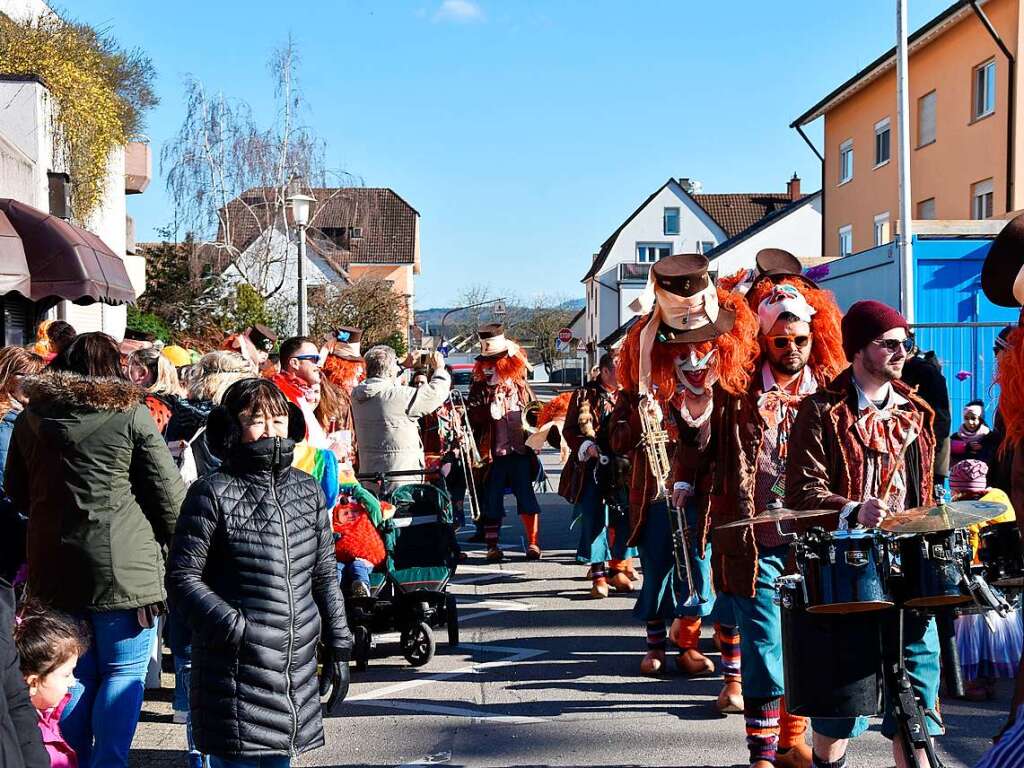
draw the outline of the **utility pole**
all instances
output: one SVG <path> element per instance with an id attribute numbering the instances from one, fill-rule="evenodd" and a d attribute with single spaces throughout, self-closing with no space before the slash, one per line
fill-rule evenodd
<path id="1" fill-rule="evenodd" d="M 912 202 L 910 160 L 908 62 L 907 0 L 897 0 L 897 45 L 896 68 L 897 104 L 899 210 L 899 228 L 897 247 L 900 263 L 901 309 L 908 323 L 914 323 L 914 268 L 912 244 Z"/>

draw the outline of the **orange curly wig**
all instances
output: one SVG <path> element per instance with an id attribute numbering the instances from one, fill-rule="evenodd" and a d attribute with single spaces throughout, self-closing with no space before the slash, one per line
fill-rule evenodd
<path id="1" fill-rule="evenodd" d="M 354 361 L 346 360 L 332 354 L 328 354 L 322 367 L 323 375 L 334 385 L 345 390 L 350 393 L 353 388 L 365 378 L 365 363 L 361 361 Z"/>
<path id="2" fill-rule="evenodd" d="M 1012 447 L 1018 446 L 1024 438 L 1024 327 L 1016 327 L 1007 338 L 1008 347 L 1000 356 L 995 378 L 995 382 L 1000 388 L 998 408 L 1005 422 L 1005 435 L 1000 448 L 1001 453 Z"/>
<path id="3" fill-rule="evenodd" d="M 678 385 L 674 364 L 675 359 L 684 348 L 691 347 L 701 356 L 707 354 L 713 346 L 717 348 L 716 369 L 719 385 L 728 393 L 736 395 L 746 392 L 759 355 L 758 339 L 758 320 L 742 296 L 718 289 L 719 305 L 737 312 L 733 330 L 713 340 L 692 345 L 655 343 L 652 353 L 651 370 L 651 383 L 657 387 L 657 399 L 663 403 L 672 398 Z M 617 366 L 618 382 L 623 389 L 634 393 L 638 392 L 640 335 L 650 316 L 644 315 L 629 331 L 618 355 Z"/>
<path id="4" fill-rule="evenodd" d="M 517 355 L 506 355 L 493 360 L 477 360 L 474 366 L 472 375 L 473 381 L 484 381 L 483 367 L 487 363 L 493 363 L 501 380 L 517 379 L 525 381 L 527 376 L 527 365 L 524 357 L 525 353 L 521 349 Z"/>
<path id="5" fill-rule="evenodd" d="M 797 278 L 785 278 L 778 282 L 795 286 L 815 311 L 810 324 L 814 339 L 811 353 L 810 364 L 819 385 L 825 385 L 846 368 L 848 364 L 842 346 L 841 315 L 832 292 L 823 289 L 813 288 L 807 283 Z M 764 279 L 752 288 L 747 297 L 749 304 L 755 312 L 760 303 L 770 293 L 773 283 Z"/>
<path id="6" fill-rule="evenodd" d="M 556 419 L 560 419 L 564 421 L 573 392 L 569 391 L 558 395 L 543 405 L 538 416 L 538 427 L 546 424 Z"/>

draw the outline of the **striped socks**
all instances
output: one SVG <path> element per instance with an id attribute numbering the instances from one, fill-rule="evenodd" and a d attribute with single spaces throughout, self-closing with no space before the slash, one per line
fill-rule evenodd
<path id="1" fill-rule="evenodd" d="M 727 677 L 732 676 L 739 678 L 741 670 L 740 634 L 737 627 L 716 623 L 715 628 L 721 651 L 721 665 L 723 674 Z"/>
<path id="2" fill-rule="evenodd" d="M 647 645 L 648 651 L 664 651 L 666 647 L 666 643 L 667 639 L 664 621 L 660 619 L 647 621 L 646 629 L 647 633 Z"/>
<path id="3" fill-rule="evenodd" d="M 744 697 L 744 714 L 748 748 L 751 765 L 760 759 L 774 763 L 779 740 L 780 697 L 758 698 L 748 696 Z M 723 645 L 723 660 L 725 655 Z"/>
<path id="4" fill-rule="evenodd" d="M 607 575 L 605 564 L 602 562 L 600 563 L 591 564 L 590 568 L 592 581 L 596 583 L 600 579 L 605 579 Z"/>

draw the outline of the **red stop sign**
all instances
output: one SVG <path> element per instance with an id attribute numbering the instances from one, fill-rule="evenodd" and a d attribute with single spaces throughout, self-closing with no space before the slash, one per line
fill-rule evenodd
<path id="1" fill-rule="evenodd" d="M 571 329 L 567 328 L 564 328 L 558 331 L 557 337 L 560 342 L 567 344 L 572 341 L 573 335 Z"/>

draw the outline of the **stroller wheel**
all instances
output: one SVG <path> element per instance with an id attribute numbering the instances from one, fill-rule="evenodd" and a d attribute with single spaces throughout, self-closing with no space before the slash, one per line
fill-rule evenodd
<path id="1" fill-rule="evenodd" d="M 432 631 L 426 622 L 419 622 L 402 631 L 401 644 L 403 655 L 412 666 L 422 666 L 428 663 L 434 655 L 436 646 Z"/>
<path id="2" fill-rule="evenodd" d="M 450 647 L 457 647 L 459 644 L 459 624 L 457 603 L 454 595 L 447 595 L 445 605 L 446 624 L 448 637 L 448 643 Z"/>
<path id="3" fill-rule="evenodd" d="M 353 659 L 355 663 L 356 670 L 361 672 L 367 670 L 371 643 L 370 632 L 366 627 L 361 626 L 357 626 L 354 631 Z"/>

